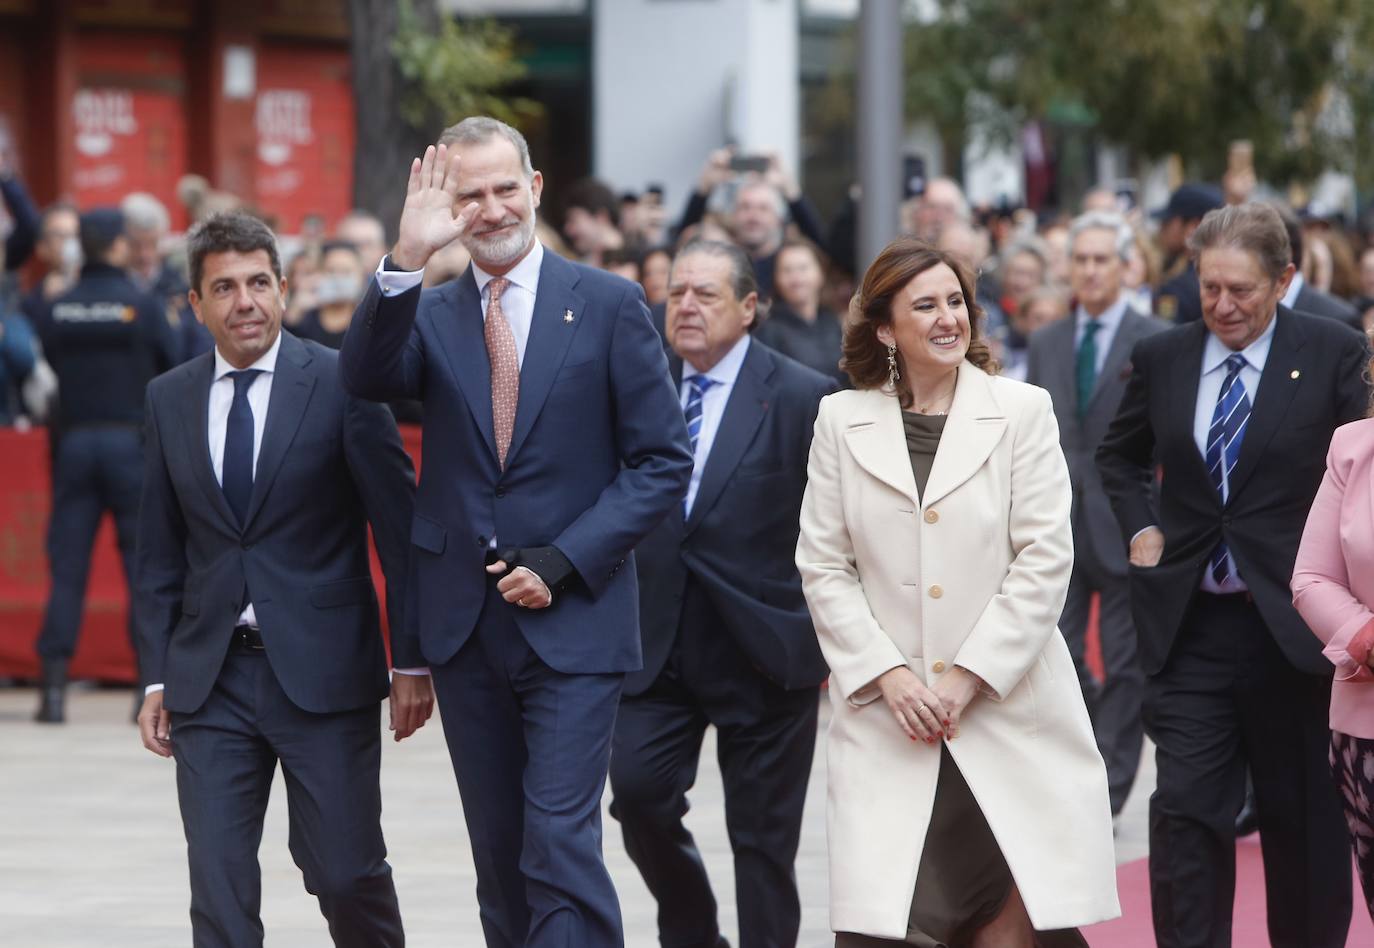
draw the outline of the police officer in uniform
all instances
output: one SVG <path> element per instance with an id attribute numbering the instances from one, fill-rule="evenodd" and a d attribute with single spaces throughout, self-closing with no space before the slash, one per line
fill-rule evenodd
<path id="1" fill-rule="evenodd" d="M 1174 191 L 1165 207 L 1154 214 L 1160 220 L 1158 240 L 1166 256 L 1168 269 L 1173 274 L 1159 289 L 1155 298 L 1156 315 L 1169 322 L 1180 323 L 1201 319 L 1200 287 L 1195 264 L 1187 253 L 1186 242 L 1208 211 L 1224 206 L 1225 200 L 1222 191 L 1214 186 L 1198 183 L 1185 183 Z"/>
<path id="2" fill-rule="evenodd" d="M 36 721 L 62 723 L 68 663 L 75 647 L 82 618 L 93 541 L 104 512 L 113 513 L 127 583 L 131 580 L 142 469 L 142 419 L 146 383 L 178 362 L 176 342 L 159 301 L 138 290 L 127 274 L 130 246 L 119 209 L 96 209 L 80 216 L 80 237 L 85 263 L 75 286 L 38 313 L 37 327 L 46 355 L 58 377 L 60 407 L 52 436 L 57 439 L 53 463 L 53 500 L 47 540 L 52 586 L 36 648 L 42 665 L 42 698 Z"/>

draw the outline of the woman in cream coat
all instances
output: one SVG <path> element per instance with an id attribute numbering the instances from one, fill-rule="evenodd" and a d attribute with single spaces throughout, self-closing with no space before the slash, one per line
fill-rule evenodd
<path id="1" fill-rule="evenodd" d="M 831 673 L 832 717 L 828 737 L 831 922 L 841 948 L 898 943 L 925 945 L 1083 945 L 1073 928 L 1119 915 L 1107 782 L 1069 652 L 1056 628 L 1072 566 L 1069 481 L 1049 397 L 1040 389 L 991 375 L 970 280 L 955 260 L 909 237 L 887 247 L 866 274 L 846 331 L 845 364 L 857 388 L 823 399 L 815 428 L 797 557 L 807 599 Z"/>

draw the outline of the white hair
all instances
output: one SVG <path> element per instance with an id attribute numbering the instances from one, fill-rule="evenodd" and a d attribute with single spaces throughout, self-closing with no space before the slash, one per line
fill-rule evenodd
<path id="1" fill-rule="evenodd" d="M 166 233 L 170 228 L 170 218 L 167 210 L 161 201 L 151 194 L 144 192 L 132 192 L 125 197 L 121 203 L 121 209 L 127 229 L 132 231 Z"/>
<path id="2" fill-rule="evenodd" d="M 1071 249 L 1079 234 L 1091 230 L 1105 230 L 1113 234 L 1117 253 L 1122 262 L 1129 262 L 1135 251 L 1135 233 L 1120 213 L 1105 211 L 1091 211 L 1080 215 L 1071 222 L 1069 233 L 1069 245 Z"/>

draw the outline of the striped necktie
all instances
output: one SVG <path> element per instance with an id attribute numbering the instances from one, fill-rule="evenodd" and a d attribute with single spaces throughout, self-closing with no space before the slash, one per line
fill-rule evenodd
<path id="1" fill-rule="evenodd" d="M 1245 430 L 1251 411 L 1251 404 L 1239 373 L 1247 364 L 1245 357 L 1236 352 L 1226 359 L 1227 374 L 1222 384 L 1209 429 L 1205 457 L 1211 479 L 1224 506 L 1229 499 L 1229 478 L 1240 453 Z M 1220 586 L 1232 575 L 1233 563 L 1224 540 L 1215 548 L 1210 561 L 1210 572 L 1215 582 Z"/>
<path id="2" fill-rule="evenodd" d="M 713 379 L 701 374 L 689 377 L 688 382 L 691 388 L 684 411 L 689 435 L 691 448 L 694 458 L 703 421 L 703 397 L 706 391 L 718 383 Z"/>

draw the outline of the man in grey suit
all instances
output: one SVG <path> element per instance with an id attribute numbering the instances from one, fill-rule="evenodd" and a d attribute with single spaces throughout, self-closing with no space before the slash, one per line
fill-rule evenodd
<path id="1" fill-rule="evenodd" d="M 1118 408 L 1131 370 L 1129 357 L 1136 340 L 1164 329 L 1164 324 L 1131 310 L 1121 292 L 1125 264 L 1133 250 L 1133 233 L 1120 214 L 1091 211 L 1074 220 L 1070 233 L 1070 282 L 1076 304 L 1071 317 L 1038 330 L 1029 340 L 1027 380 L 1050 391 L 1072 482 L 1075 564 L 1060 626 L 1074 658 L 1108 774 L 1112 813 L 1120 813 L 1134 781 L 1142 751 L 1143 727 L 1140 717 L 1144 678 L 1137 659 L 1136 636 L 1128 595 L 1126 550 L 1094 462 L 1094 454 Z M 1104 677 L 1100 685 L 1085 665 L 1085 637 L 1092 596 L 1100 593 L 1100 630 Z"/>

